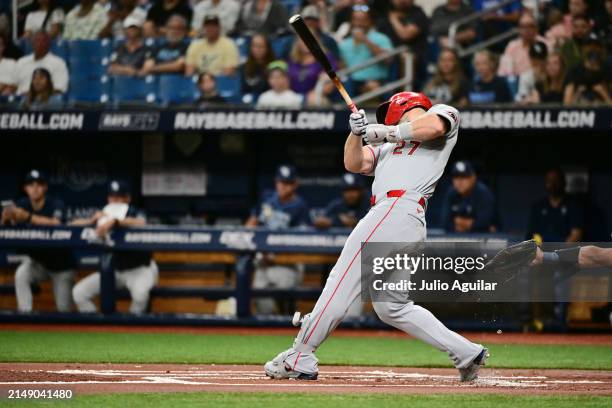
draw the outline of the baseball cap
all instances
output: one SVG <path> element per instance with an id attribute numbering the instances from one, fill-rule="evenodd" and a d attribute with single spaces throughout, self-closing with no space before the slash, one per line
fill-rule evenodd
<path id="1" fill-rule="evenodd" d="M 279 70 L 285 73 L 288 71 L 288 65 L 285 61 L 281 60 L 277 60 L 270 62 L 266 67 L 267 72 L 270 72 L 274 70 Z"/>
<path id="2" fill-rule="evenodd" d="M 24 182 L 27 184 L 37 181 L 42 183 L 46 183 L 47 181 L 46 175 L 41 171 L 36 169 L 32 169 L 26 174 Z"/>
<path id="3" fill-rule="evenodd" d="M 343 190 L 352 189 L 358 189 L 362 188 L 362 182 L 360 177 L 359 176 L 352 173 L 345 173 L 342 178 L 342 182 L 341 185 Z"/>
<path id="4" fill-rule="evenodd" d="M 129 195 L 130 193 L 130 189 L 127 183 L 121 180 L 111 180 L 108 185 L 108 195 Z"/>
<path id="5" fill-rule="evenodd" d="M 128 15 L 125 19 L 123 23 L 123 28 L 128 28 L 134 26 L 140 28 L 141 28 L 144 23 L 143 19 L 137 17 L 132 15 Z"/>
<path id="6" fill-rule="evenodd" d="M 546 59 L 548 54 L 548 52 L 546 44 L 540 41 L 536 41 L 535 43 L 531 45 L 529 52 L 529 56 L 530 58 L 541 59 Z"/>
<path id="7" fill-rule="evenodd" d="M 318 8 L 314 5 L 308 5 L 302 10 L 301 15 L 303 19 L 309 19 L 307 18 L 319 20 L 320 18 L 320 14 Z"/>
<path id="8" fill-rule="evenodd" d="M 451 177 L 460 177 L 471 176 L 475 174 L 475 171 L 472 164 L 468 161 L 458 161 L 454 163 L 451 172 Z"/>
<path id="9" fill-rule="evenodd" d="M 276 173 L 276 177 L 275 177 L 277 181 L 288 182 L 292 182 L 296 181 L 297 177 L 297 171 L 295 167 L 290 165 L 280 165 L 277 169 Z"/>
<path id="10" fill-rule="evenodd" d="M 206 15 L 203 21 L 203 23 L 204 25 L 209 24 L 215 24 L 219 25 L 220 23 L 220 17 L 215 14 L 208 14 L 210 15 Z"/>

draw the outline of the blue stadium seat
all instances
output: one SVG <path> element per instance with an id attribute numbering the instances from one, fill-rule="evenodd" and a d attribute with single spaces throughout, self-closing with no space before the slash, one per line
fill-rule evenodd
<path id="1" fill-rule="evenodd" d="M 290 52 L 290 48 L 293 42 L 294 36 L 284 36 L 275 38 L 271 42 L 271 47 L 277 59 L 282 59 L 286 57 Z"/>
<path id="2" fill-rule="evenodd" d="M 109 57 L 112 52 L 112 42 L 106 38 L 102 40 L 77 40 L 67 41 L 67 45 L 69 50 L 69 54 L 71 58 L 88 59 L 96 59 L 100 60 L 106 57 Z"/>
<path id="3" fill-rule="evenodd" d="M 233 39 L 239 50 L 240 55 L 240 59 L 243 63 L 248 57 L 250 42 L 250 38 L 248 37 L 235 37 L 237 38 L 233 38 Z"/>
<path id="4" fill-rule="evenodd" d="M 302 0 L 281 0 L 281 2 L 286 8 L 289 14 L 294 14 L 299 12 L 300 11 L 300 7 L 302 3 Z"/>
<path id="5" fill-rule="evenodd" d="M 241 79 L 239 75 L 230 76 L 220 75 L 216 77 L 216 78 L 219 95 L 226 99 L 230 103 L 240 104 L 242 102 L 241 85 Z"/>
<path id="6" fill-rule="evenodd" d="M 151 103 L 155 102 L 157 85 L 156 77 L 152 76 L 148 76 L 144 78 L 129 77 L 123 76 L 114 76 L 112 82 L 112 101 L 116 103 L 131 102 L 142 102 Z"/>
<path id="7" fill-rule="evenodd" d="M 67 101 L 70 103 L 86 102 L 91 103 L 105 103 L 109 100 L 110 86 L 110 79 L 107 75 L 100 78 L 94 78 L 83 76 L 71 76 L 69 89 L 67 95 Z"/>
<path id="8" fill-rule="evenodd" d="M 158 85 L 157 100 L 163 105 L 187 103 L 191 103 L 195 101 L 199 94 L 194 78 L 181 75 L 165 74 L 158 77 Z"/>
<path id="9" fill-rule="evenodd" d="M 69 70 L 71 79 L 76 77 L 99 78 L 106 74 L 108 67 L 108 59 L 106 58 L 102 61 L 97 62 L 93 62 L 87 59 L 75 59 L 71 57 L 68 61 Z"/>
<path id="10" fill-rule="evenodd" d="M 518 77 L 516 76 L 509 76 L 505 78 L 507 83 L 513 99 L 515 98 L 518 92 L 519 82 Z"/>

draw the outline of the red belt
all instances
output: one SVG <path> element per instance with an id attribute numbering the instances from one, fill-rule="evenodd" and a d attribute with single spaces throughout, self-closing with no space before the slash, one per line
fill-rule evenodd
<path id="1" fill-rule="evenodd" d="M 401 197 L 405 194 L 406 190 L 391 190 L 386 193 L 386 196 L 390 198 L 393 197 Z M 426 208 L 426 200 L 422 197 L 421 197 L 418 202 L 418 203 L 423 209 L 424 211 Z M 370 199 L 370 205 L 373 206 L 376 204 L 376 196 L 372 195 Z"/>

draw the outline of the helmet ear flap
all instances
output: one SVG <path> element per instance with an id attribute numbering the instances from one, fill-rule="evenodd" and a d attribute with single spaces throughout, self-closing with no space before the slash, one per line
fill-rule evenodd
<path id="1" fill-rule="evenodd" d="M 388 110 L 391 102 L 387 101 L 379 105 L 376 111 L 376 115 L 377 123 L 381 124 L 385 124 L 385 121 Z"/>

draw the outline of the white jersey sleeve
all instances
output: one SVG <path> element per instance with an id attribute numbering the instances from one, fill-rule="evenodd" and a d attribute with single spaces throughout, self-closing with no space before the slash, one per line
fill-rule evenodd
<path id="1" fill-rule="evenodd" d="M 446 134 L 446 138 L 452 138 L 457 135 L 460 122 L 460 117 L 459 113 L 457 109 L 451 106 L 443 104 L 437 104 L 429 109 L 428 113 L 434 113 L 438 115 L 447 120 L 449 124 L 449 128 Z"/>

